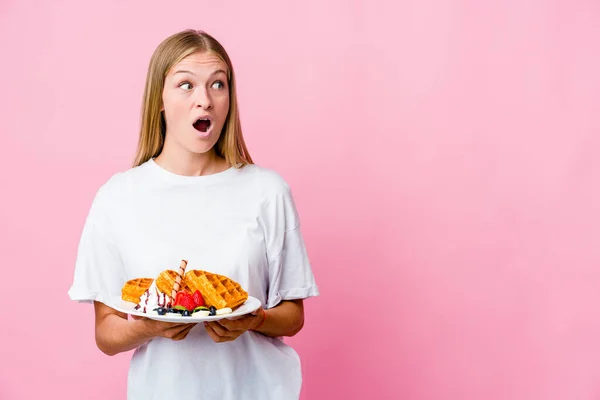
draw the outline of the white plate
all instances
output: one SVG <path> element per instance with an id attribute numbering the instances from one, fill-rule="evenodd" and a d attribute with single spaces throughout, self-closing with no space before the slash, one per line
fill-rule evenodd
<path id="1" fill-rule="evenodd" d="M 177 313 L 167 313 L 164 315 L 160 315 L 155 311 L 148 309 L 146 313 L 142 313 L 142 309 L 135 310 L 136 304 L 122 300 L 120 297 L 114 298 L 109 307 L 113 308 L 118 311 L 135 316 L 146 317 L 155 320 L 167 322 L 184 323 L 196 323 L 206 321 L 214 321 L 226 318 L 233 318 L 245 315 L 251 313 L 261 307 L 261 302 L 256 298 L 249 296 L 245 303 L 238 307 L 231 313 L 222 315 L 208 316 L 200 316 L 197 314 L 193 314 L 189 317 L 185 317 Z"/>

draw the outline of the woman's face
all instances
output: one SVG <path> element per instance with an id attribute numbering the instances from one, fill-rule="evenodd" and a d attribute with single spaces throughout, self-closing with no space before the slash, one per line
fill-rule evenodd
<path id="1" fill-rule="evenodd" d="M 227 67 L 217 56 L 209 52 L 191 54 L 170 69 L 166 77 L 162 95 L 164 113 L 166 124 L 166 141 L 193 153 L 205 153 L 211 150 L 219 138 L 229 110 L 229 91 L 227 79 Z"/>

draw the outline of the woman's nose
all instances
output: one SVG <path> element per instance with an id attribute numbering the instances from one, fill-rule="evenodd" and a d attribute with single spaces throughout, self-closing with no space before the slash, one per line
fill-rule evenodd
<path id="1" fill-rule="evenodd" d="M 212 102 L 209 95 L 207 91 L 202 89 L 199 89 L 195 95 L 194 102 L 195 100 L 195 106 L 199 108 L 208 109 L 212 107 Z"/>

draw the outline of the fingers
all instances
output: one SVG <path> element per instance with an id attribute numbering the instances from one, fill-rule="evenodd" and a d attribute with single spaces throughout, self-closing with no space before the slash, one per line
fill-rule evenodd
<path id="1" fill-rule="evenodd" d="M 165 328 L 165 331 L 173 331 L 178 332 L 183 330 L 186 328 L 192 327 L 196 325 L 197 324 L 191 323 L 189 324 L 174 324 L 171 326 Z"/>
<path id="2" fill-rule="evenodd" d="M 230 331 L 244 331 L 249 330 L 255 320 L 255 314 L 250 316 L 245 316 L 239 317 L 235 319 L 222 319 L 217 321 L 221 326 Z"/>
<path id="3" fill-rule="evenodd" d="M 172 337 L 172 340 L 177 341 L 182 340 L 188 335 L 191 330 L 195 325 L 196 324 L 186 324 L 189 325 Z"/>
<path id="4" fill-rule="evenodd" d="M 220 337 L 235 337 L 237 336 L 235 331 L 231 331 L 224 327 L 219 323 L 219 322 L 216 321 L 212 322 L 208 322 L 207 325 L 211 327 L 215 333 L 216 332 Z"/>
<path id="5" fill-rule="evenodd" d="M 217 322 L 207 322 L 203 325 L 205 325 L 205 330 L 214 341 L 218 343 L 230 341 L 234 340 L 241 335 L 245 331 L 230 331 L 226 329 Z"/>
<path id="6" fill-rule="evenodd" d="M 233 319 L 222 319 L 217 321 L 205 323 L 205 329 L 209 335 L 214 341 L 219 343 L 234 340 L 248 330 L 254 320 L 255 316 L 249 316 Z"/>
<path id="7" fill-rule="evenodd" d="M 218 343 L 232 341 L 248 330 L 253 320 L 254 316 L 247 316 L 234 319 L 222 319 L 217 321 L 207 322 L 204 323 L 205 329 L 213 341 Z M 155 336 L 159 336 L 176 341 L 185 339 L 196 323 L 175 323 L 152 320 L 144 317 L 135 317 L 135 319 L 143 319 L 151 331 L 155 332 Z"/>
<path id="8" fill-rule="evenodd" d="M 181 324 L 168 329 L 164 331 L 164 337 L 174 340 L 180 340 L 184 339 L 191 330 L 196 324 Z"/>
<path id="9" fill-rule="evenodd" d="M 163 322 L 158 323 L 161 324 L 160 328 L 164 330 L 175 329 L 185 327 L 192 325 L 192 326 L 196 324 L 192 323 L 175 323 Z"/>
<path id="10" fill-rule="evenodd" d="M 206 323 L 205 325 L 205 329 L 214 342 L 221 343 L 235 340 L 238 336 L 222 336 L 216 331 L 220 329 L 213 324 L 215 323 Z M 221 330 L 222 332 L 222 327 Z"/>
<path id="11" fill-rule="evenodd" d="M 158 321 L 149 319 L 145 319 L 144 323 L 147 327 L 148 331 L 152 333 L 153 336 L 158 336 L 170 339 L 179 338 L 179 340 L 183 339 L 196 324 L 192 323 L 174 323 Z"/>
<path id="12" fill-rule="evenodd" d="M 228 331 L 232 331 L 247 330 L 243 327 L 246 325 L 244 319 L 228 320 L 230 319 L 222 319 L 214 322 L 219 325 L 222 328 Z"/>
<path id="13" fill-rule="evenodd" d="M 217 343 L 222 341 L 218 334 L 214 331 L 213 327 L 207 323 L 204 324 L 206 331 L 213 341 Z"/>

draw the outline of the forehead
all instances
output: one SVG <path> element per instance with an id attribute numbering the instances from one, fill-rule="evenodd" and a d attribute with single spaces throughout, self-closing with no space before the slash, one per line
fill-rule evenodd
<path id="1" fill-rule="evenodd" d="M 186 57 L 172 67 L 169 71 L 167 75 L 172 76 L 179 71 L 188 71 L 201 76 L 204 75 L 209 75 L 215 71 L 220 70 L 227 72 L 227 66 L 217 55 L 211 52 L 196 52 Z"/>

